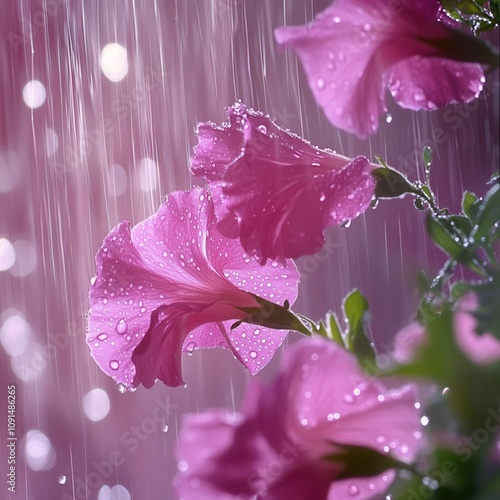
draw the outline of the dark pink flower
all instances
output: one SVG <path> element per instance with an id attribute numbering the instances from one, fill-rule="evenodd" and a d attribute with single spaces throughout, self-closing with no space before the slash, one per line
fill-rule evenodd
<path id="1" fill-rule="evenodd" d="M 440 21 L 440 4 L 438 0 L 336 0 L 307 26 L 277 28 L 275 35 L 278 43 L 292 47 L 300 58 L 314 96 L 333 125 L 364 138 L 377 130 L 380 115 L 386 111 L 385 95 L 388 88 L 399 105 L 413 110 L 434 109 L 455 102 L 469 102 L 481 92 L 485 79 L 479 62 L 491 62 L 492 54 L 485 45 L 450 28 Z"/>
<path id="2" fill-rule="evenodd" d="M 323 460 L 336 449 L 333 443 L 368 447 L 409 463 L 415 458 L 419 444 L 421 426 L 412 388 L 408 385 L 398 390 L 389 390 L 362 372 L 353 356 L 336 344 L 319 337 L 314 337 L 295 344 L 288 352 L 279 375 L 273 384 L 266 388 L 253 384 L 250 388 L 241 414 L 232 415 L 221 410 L 186 416 L 178 445 L 179 467 L 180 472 L 175 483 L 180 496 L 185 499 L 242 499 L 257 498 L 278 500 L 313 499 L 373 498 L 387 489 L 395 475 L 392 470 L 373 477 L 337 479 L 342 472 L 342 464 Z"/>
<path id="3" fill-rule="evenodd" d="M 297 296 L 298 273 L 293 263 L 262 265 L 245 253 L 238 240 L 225 238 L 217 229 L 212 198 L 205 189 L 195 188 L 188 192 L 171 193 L 156 214 L 132 228 L 125 222 L 115 227 L 105 239 L 96 259 L 97 275 L 90 291 L 90 314 L 88 324 L 87 342 L 94 358 L 103 371 L 128 388 L 142 384 L 149 388 L 157 378 L 172 387 L 182 384 L 181 353 L 199 348 L 223 347 L 228 349 L 254 374 L 268 362 L 287 334 L 287 330 L 276 330 L 245 323 L 231 330 L 230 326 L 238 320 L 248 318 L 250 309 L 258 313 L 263 308 L 257 296 L 282 305 L 286 299 L 292 304 Z"/>
<path id="4" fill-rule="evenodd" d="M 215 203 L 220 230 L 227 236 L 240 238 L 243 246 L 249 253 L 258 255 L 264 263 L 268 259 L 294 258 L 319 251 L 324 242 L 323 230 L 329 226 L 342 224 L 354 218 L 367 209 L 373 196 L 375 183 L 371 173 L 374 168 L 365 157 L 360 156 L 352 160 L 330 151 L 318 150 L 299 137 L 281 129 L 266 116 L 237 103 L 229 109 L 229 123 L 217 128 L 213 123 L 200 124 L 198 128 L 199 142 L 192 157 L 191 170 L 195 176 L 202 176 L 209 180 Z"/>

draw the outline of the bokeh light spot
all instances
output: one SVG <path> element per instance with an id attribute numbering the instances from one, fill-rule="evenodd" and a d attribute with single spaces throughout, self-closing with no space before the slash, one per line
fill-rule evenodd
<path id="1" fill-rule="evenodd" d="M 30 326 L 20 314 L 15 309 L 8 309 L 2 315 L 4 321 L 0 330 L 0 343 L 9 356 L 19 356 L 27 350 L 31 335 L 31 330 Z"/>
<path id="2" fill-rule="evenodd" d="M 115 164 L 110 167 L 108 171 L 108 175 L 107 190 L 109 195 L 114 197 L 118 197 L 122 195 L 126 192 L 127 188 L 127 175 L 125 170 L 119 164 Z"/>
<path id="3" fill-rule="evenodd" d="M 100 59 L 100 66 L 105 76 L 112 82 L 119 82 L 128 74 L 128 65 L 127 50 L 119 44 L 115 43 L 110 43 L 103 48 Z"/>
<path id="4" fill-rule="evenodd" d="M 56 458 L 55 452 L 49 440 L 45 434 L 38 430 L 29 430 L 26 435 L 25 439 L 24 448 L 27 464 L 33 471 L 49 470 L 54 466 Z"/>
<path id="5" fill-rule="evenodd" d="M 28 82 L 25 86 L 23 90 L 23 99 L 26 105 L 32 109 L 36 109 L 43 105 L 46 99 L 46 91 L 44 86 L 39 80 L 33 80 Z"/>
<path id="6" fill-rule="evenodd" d="M 4 238 L 0 238 L 0 271 L 5 271 L 9 269 L 14 265 L 15 261 L 15 251 L 14 247 L 8 239 Z"/>
<path id="7" fill-rule="evenodd" d="M 88 392 L 83 399 L 83 409 L 86 416 L 89 420 L 96 422 L 105 418 L 108 414 L 110 410 L 110 401 L 106 392 L 99 387 Z"/>

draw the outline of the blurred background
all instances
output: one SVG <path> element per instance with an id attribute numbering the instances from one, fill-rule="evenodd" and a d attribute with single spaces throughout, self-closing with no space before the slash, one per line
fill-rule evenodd
<path id="1" fill-rule="evenodd" d="M 453 106 L 434 112 L 409 112 L 390 103 L 377 135 L 363 141 L 333 128 L 316 105 L 295 55 L 277 48 L 272 31 L 281 25 L 306 23 L 331 2 L 324 0 L 132 0 L 128 1 L 4 0 L 0 5 L 0 434 L 2 450 L 0 464 L 0 497 L 15 500 L 95 499 L 102 500 L 151 500 L 176 498 L 171 485 L 176 469 L 175 450 L 182 414 L 217 407 L 238 409 L 250 377 L 229 352 L 214 350 L 183 357 L 186 388 L 171 389 L 158 382 L 153 389 L 121 394 L 91 359 L 85 340 L 87 298 L 97 250 L 108 231 L 123 219 L 135 224 L 156 211 L 163 197 L 170 191 L 189 188 L 194 183 L 188 171 L 188 159 L 196 140 L 194 129 L 198 121 L 223 122 L 226 108 L 237 100 L 270 114 L 279 124 L 321 147 L 330 147 L 347 156 L 380 156 L 415 180 L 424 176 L 421 151 L 426 144 L 433 148 L 432 184 L 442 206 L 458 212 L 463 188 L 483 195 L 486 182 L 499 164 L 498 72 L 489 75 L 481 98 L 465 106 Z M 304 257 L 297 263 L 303 276 L 296 310 L 318 320 L 331 308 L 339 313 L 343 296 L 357 286 L 370 299 L 372 334 L 381 352 L 390 351 L 393 335 L 411 320 L 418 301 L 414 278 L 420 268 L 434 274 L 445 260 L 426 238 L 423 215 L 406 199 L 383 202 L 347 227 L 329 230 L 326 248 L 315 257 Z M 7 491 L 7 388 L 16 385 L 16 494 Z M 274 360 L 257 376 L 265 381 L 273 378 L 283 352 L 281 348 Z M 291 333 L 288 344 L 298 339 Z"/>

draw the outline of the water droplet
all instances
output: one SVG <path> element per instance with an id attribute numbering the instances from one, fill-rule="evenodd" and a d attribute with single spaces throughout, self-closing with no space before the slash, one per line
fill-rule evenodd
<path id="1" fill-rule="evenodd" d="M 117 370 L 119 367 L 119 362 L 115 360 L 111 360 L 109 364 L 110 368 L 113 370 Z"/>
<path id="2" fill-rule="evenodd" d="M 186 346 L 186 348 L 185 349 L 188 355 L 192 355 L 196 347 L 196 343 L 194 342 L 189 342 Z"/>
<path id="3" fill-rule="evenodd" d="M 320 202 L 322 202 L 326 199 L 326 195 L 323 193 L 321 193 L 320 198 Z"/>
<path id="4" fill-rule="evenodd" d="M 302 426 L 306 426 L 308 424 L 308 420 L 306 418 L 302 418 L 304 419 L 301 419 L 300 423 Z"/>
<path id="5" fill-rule="evenodd" d="M 94 285 L 97 279 L 97 276 L 93 276 L 90 281 L 90 284 L 93 285 Z"/>
<path id="6" fill-rule="evenodd" d="M 449 387 L 445 387 L 442 391 L 442 395 L 445 396 L 449 394 L 450 390 L 450 388 Z"/>
<path id="7" fill-rule="evenodd" d="M 122 320 L 119 320 L 116 326 L 116 330 L 118 334 L 122 335 L 126 333 L 128 327 L 126 322 L 124 319 L 120 319 Z"/>
<path id="8" fill-rule="evenodd" d="M 256 335 L 260 334 L 260 330 L 259 329 L 255 329 L 253 332 L 255 336 Z"/>
<path id="9" fill-rule="evenodd" d="M 354 400 L 353 396 L 350 394 L 346 394 L 345 396 L 344 394 L 343 400 L 347 403 L 352 403 Z"/>
<path id="10" fill-rule="evenodd" d="M 337 16 L 336 16 L 334 17 L 333 18 L 333 22 L 337 24 L 341 22 L 341 18 Z"/>
<path id="11" fill-rule="evenodd" d="M 109 336 L 105 333 L 102 333 L 97 336 L 97 338 L 98 340 L 103 341 L 107 339 L 108 337 Z"/>
<path id="12" fill-rule="evenodd" d="M 385 121 L 388 123 L 391 123 L 393 119 L 392 115 L 389 113 L 387 113 L 385 117 Z"/>
<path id="13" fill-rule="evenodd" d="M 178 464 L 178 468 L 180 472 L 184 472 L 187 471 L 188 467 L 188 463 L 185 461 L 180 461 Z"/>
<path id="14" fill-rule="evenodd" d="M 421 417 L 420 421 L 422 426 L 426 427 L 429 423 L 429 418 L 425 415 Z"/>
<path id="15" fill-rule="evenodd" d="M 164 433 L 168 432 L 169 428 L 168 425 L 165 424 L 162 429 L 162 430 Z"/>
<path id="16" fill-rule="evenodd" d="M 66 484 L 67 478 L 65 475 L 60 475 L 58 479 L 58 483 L 62 485 Z"/>
<path id="17" fill-rule="evenodd" d="M 256 128 L 262 133 L 265 134 L 267 134 L 267 127 L 264 125 L 260 125 Z"/>
<path id="18" fill-rule="evenodd" d="M 363 26 L 364 31 L 368 32 L 371 31 L 372 27 L 370 23 L 365 23 Z"/>
<path id="19" fill-rule="evenodd" d="M 116 385 L 116 389 L 117 389 L 119 393 L 124 394 L 126 391 L 126 386 L 122 383 L 117 383 Z"/>
<path id="20" fill-rule="evenodd" d="M 325 86 L 325 81 L 321 78 L 319 78 L 316 85 L 318 90 L 322 90 Z"/>
<path id="21" fill-rule="evenodd" d="M 250 353 L 249 354 L 252 359 L 253 359 L 257 358 L 258 354 L 256 351 L 250 351 Z"/>
<path id="22" fill-rule="evenodd" d="M 348 494 L 351 496 L 357 496 L 359 493 L 359 487 L 355 484 L 350 484 L 348 488 Z"/>

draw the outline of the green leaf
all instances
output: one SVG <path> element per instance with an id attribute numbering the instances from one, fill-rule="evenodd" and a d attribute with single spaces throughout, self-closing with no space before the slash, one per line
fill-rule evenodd
<path id="1" fill-rule="evenodd" d="M 468 191 L 465 191 L 463 196 L 462 203 L 462 208 L 463 212 L 468 219 L 474 222 L 477 215 L 477 213 L 480 202 L 476 196 L 472 193 Z"/>
<path id="2" fill-rule="evenodd" d="M 373 370 L 373 367 L 376 366 L 376 355 L 372 344 L 366 335 L 365 328 L 369 319 L 369 308 L 367 299 L 356 289 L 346 296 L 343 305 L 343 310 L 349 326 L 346 338 L 347 348 L 356 355 L 361 366 Z"/>
<path id="3" fill-rule="evenodd" d="M 342 332 L 340 328 L 337 316 L 332 312 L 329 316 L 329 326 L 329 330 L 333 340 L 345 348 L 345 344 L 343 338 Z"/>
<path id="4" fill-rule="evenodd" d="M 423 293 L 427 292 L 430 288 L 430 283 L 424 271 L 420 271 L 417 275 L 417 286 L 420 292 Z"/>
<path id="5" fill-rule="evenodd" d="M 441 248 L 449 255 L 458 262 L 468 266 L 477 272 L 479 270 L 473 261 L 473 254 L 470 250 L 459 243 L 459 237 L 452 235 L 451 231 L 446 226 L 448 221 L 444 218 L 440 220 L 429 212 L 426 219 L 427 231 L 436 244 Z"/>
<path id="6" fill-rule="evenodd" d="M 464 238 L 467 238 L 471 232 L 473 228 L 471 221 L 466 217 L 455 215 L 451 215 L 448 219 L 452 226 L 460 232 Z"/>
<path id="7" fill-rule="evenodd" d="M 495 223 L 500 222 L 500 185 L 497 184 L 488 191 L 479 207 L 477 217 L 477 225 L 471 236 L 478 242 L 480 242 L 482 238 L 489 234 Z"/>
<path id="8" fill-rule="evenodd" d="M 381 167 L 373 170 L 372 174 L 376 180 L 375 195 L 378 198 L 398 198 L 410 193 L 417 194 L 418 192 L 411 182 L 401 173 L 389 167 Z"/>
<path id="9" fill-rule="evenodd" d="M 402 469 L 414 472 L 414 469 L 410 465 L 400 461 L 388 454 L 382 453 L 374 449 L 356 445 L 342 444 L 330 441 L 336 451 L 323 457 L 323 460 L 343 465 L 341 472 L 335 476 L 336 481 L 349 478 L 356 478 L 377 476 L 390 469 Z"/>

